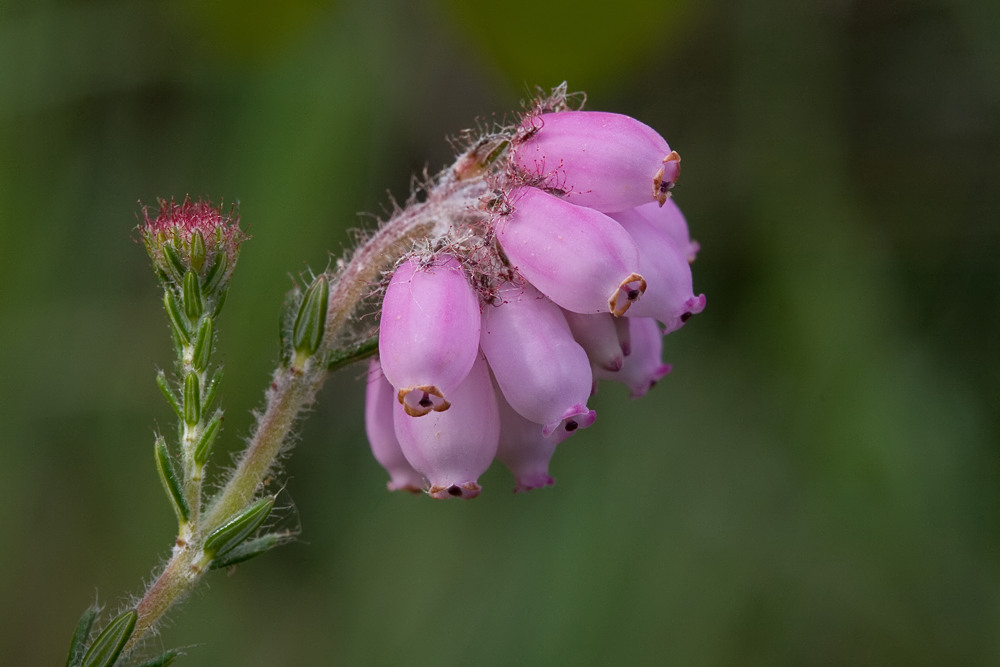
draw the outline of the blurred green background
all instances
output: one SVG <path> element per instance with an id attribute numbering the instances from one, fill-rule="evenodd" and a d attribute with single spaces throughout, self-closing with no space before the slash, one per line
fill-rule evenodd
<path id="1" fill-rule="evenodd" d="M 133 230 L 138 203 L 191 194 L 238 202 L 250 233 L 220 326 L 228 448 L 246 434 L 276 358 L 276 321 L 289 276 L 325 265 L 388 199 L 406 197 L 410 174 L 450 159 L 446 135 L 516 108 L 534 85 L 588 91 L 588 108 L 626 112 L 657 128 L 685 158 L 676 195 L 703 250 L 695 266 L 695 288 L 708 294 L 708 309 L 665 341 L 674 372 L 644 399 L 632 403 L 620 387 L 604 387 L 593 404 L 602 418 L 559 450 L 553 464 L 557 487 L 514 496 L 508 472 L 497 466 L 484 477 L 485 495 L 467 504 L 389 494 L 363 436 L 361 368 L 331 378 L 285 467 L 288 524 L 301 523 L 302 540 L 211 581 L 176 613 L 154 645 L 187 647 L 189 665 L 599 664 L 603 665 L 1000 664 L 1000 259 L 1000 4 L 989 0 L 695 0 L 529 4 L 365 0 L 264 2 L 0 1 L 0 575 L 0 662 L 10 665 L 61 664 L 78 614 L 96 598 L 112 607 L 140 588 L 168 552 L 176 527 L 153 468 L 152 429 L 172 422 L 152 378 L 172 357 L 158 290 Z"/>

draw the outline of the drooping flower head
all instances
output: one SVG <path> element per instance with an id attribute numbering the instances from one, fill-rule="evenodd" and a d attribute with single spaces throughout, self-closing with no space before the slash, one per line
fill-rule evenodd
<path id="1" fill-rule="evenodd" d="M 670 370 L 661 360 L 662 336 L 681 327 L 705 306 L 705 295 L 694 295 L 690 264 L 699 250 L 670 194 L 679 176 L 680 157 L 652 127 L 625 115 L 573 109 L 563 86 L 538 100 L 517 122 L 481 136 L 468 135 L 467 148 L 456 161 L 385 222 L 373 240 L 386 239 L 387 254 L 407 238 L 410 249 L 387 270 L 379 327 L 380 388 L 369 387 L 369 402 L 393 407 L 368 410 L 367 423 L 374 454 L 391 475 L 390 488 L 407 488 L 423 478 L 432 497 L 473 497 L 480 492 L 478 479 L 495 455 L 514 472 L 518 491 L 550 485 L 549 462 L 559 443 L 593 422 L 596 414 L 587 404 L 598 380 L 620 381 L 637 399 Z"/>

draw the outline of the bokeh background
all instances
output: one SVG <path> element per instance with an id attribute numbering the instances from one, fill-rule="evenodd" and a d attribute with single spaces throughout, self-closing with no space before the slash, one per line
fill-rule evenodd
<path id="1" fill-rule="evenodd" d="M 551 3 L 336 1 L 4 0 L 0 6 L 0 661 L 9 665 L 61 664 L 78 614 L 96 598 L 113 608 L 140 588 L 168 552 L 176 527 L 152 465 L 152 429 L 172 422 L 152 378 L 172 357 L 157 287 L 133 231 L 139 203 L 188 193 L 239 202 L 250 233 L 220 325 L 227 414 L 223 450 L 240 444 L 276 359 L 276 321 L 291 276 L 325 265 L 393 195 L 405 199 L 411 173 L 448 163 L 448 135 L 519 107 L 535 85 L 588 91 L 588 108 L 627 112 L 660 130 L 685 159 L 677 197 L 703 250 L 695 266 L 695 286 L 708 295 L 708 308 L 665 342 L 675 371 L 640 402 L 609 386 L 596 397 L 597 424 L 562 446 L 552 465 L 557 487 L 514 496 L 510 474 L 497 466 L 484 477 L 485 495 L 468 503 L 389 494 L 363 437 L 361 369 L 345 369 L 329 380 L 285 469 L 287 521 L 301 526 L 301 540 L 211 580 L 174 615 L 154 645 L 190 647 L 181 665 L 593 664 L 598 665 L 1000 664 L 1000 187 L 1000 4 L 989 0 L 681 0 Z"/>

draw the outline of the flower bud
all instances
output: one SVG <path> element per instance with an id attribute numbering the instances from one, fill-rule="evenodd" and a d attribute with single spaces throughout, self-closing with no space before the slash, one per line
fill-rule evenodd
<path id="1" fill-rule="evenodd" d="M 601 379 L 623 382 L 629 389 L 631 398 L 640 398 L 663 377 L 670 372 L 671 366 L 661 362 L 663 337 L 655 320 L 651 318 L 628 318 L 631 343 L 631 354 L 625 358 L 622 370 L 615 372 L 610 372 L 595 367 L 595 376 Z"/>
<path id="2" fill-rule="evenodd" d="M 239 229 L 239 216 L 234 207 L 227 215 L 208 201 L 185 199 L 181 204 L 160 200 L 156 216 L 152 219 L 147 208 L 142 209 L 144 221 L 139 227 L 140 235 L 159 277 L 182 289 L 186 272 L 192 272 L 197 280 L 188 279 L 188 287 L 200 285 L 206 297 L 214 303 L 216 295 L 225 289 L 236 263 L 240 246 L 248 237 Z"/>
<path id="3" fill-rule="evenodd" d="M 542 178 L 544 187 L 561 192 L 570 203 L 607 212 L 621 211 L 649 202 L 664 203 L 679 174 L 680 157 L 655 130 L 631 117 L 607 112 L 565 111 L 531 116 L 524 122 L 531 127 L 521 133 L 528 138 L 515 147 L 512 158 L 517 167 L 531 176 Z"/>
<path id="4" fill-rule="evenodd" d="M 479 299 L 469 284 L 459 262 L 451 255 L 442 255 L 425 266 L 413 256 L 395 270 L 384 296 L 380 326 L 379 351 L 382 372 L 398 392 L 398 399 L 409 415 L 416 416 L 449 409 L 451 392 L 464 380 L 477 356 L 480 326 Z"/>
<path id="5" fill-rule="evenodd" d="M 393 418 L 393 406 L 397 403 L 394 389 L 382 373 L 380 365 L 376 358 L 372 358 L 369 364 L 366 391 L 365 416 L 366 433 L 374 457 L 390 476 L 390 480 L 387 484 L 388 490 L 405 490 L 418 493 L 424 486 L 423 477 L 413 469 L 403 454 L 396 436 Z"/>
<path id="6" fill-rule="evenodd" d="M 547 437 L 557 430 L 571 431 L 592 424 L 595 414 L 585 406 L 592 384 L 592 374 L 586 352 L 575 340 L 560 309 L 530 285 L 520 287 L 507 283 L 497 291 L 502 304 L 484 309 L 480 344 L 492 369 L 498 385 L 509 403 L 523 417 L 542 426 L 542 434 Z"/>
<path id="7" fill-rule="evenodd" d="M 663 233 L 645 217 L 633 209 L 615 214 L 615 218 L 632 237 L 638 248 L 640 270 L 647 281 L 648 290 L 641 300 L 632 306 L 628 313 L 629 317 L 653 317 L 664 324 L 666 334 L 678 329 L 694 314 L 700 313 L 705 308 L 705 295 L 693 295 L 691 266 L 687 258 L 687 249 L 681 250 L 670 237 Z"/>
<path id="8" fill-rule="evenodd" d="M 487 470 L 497 451 L 500 427 L 497 401 L 485 359 L 477 354 L 474 364 L 464 380 L 453 393 L 454 397 L 450 410 L 434 412 L 422 417 L 413 417 L 398 403 L 393 406 L 395 432 L 403 453 L 414 469 L 424 475 L 430 483 L 429 494 L 435 498 L 461 497 L 472 498 L 482 491 L 477 478 Z"/>
<path id="9" fill-rule="evenodd" d="M 619 224 L 609 217 L 592 209 L 575 206 L 535 188 L 521 187 L 512 191 L 508 198 L 514 209 L 497 223 L 497 238 L 505 254 L 516 270 L 550 299 L 567 310 L 583 313 L 609 312 L 617 316 L 622 316 L 646 289 L 646 283 L 639 271 L 638 251 L 635 243 Z"/>

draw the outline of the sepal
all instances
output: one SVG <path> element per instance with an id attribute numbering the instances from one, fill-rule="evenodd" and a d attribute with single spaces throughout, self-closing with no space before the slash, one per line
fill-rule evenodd
<path id="1" fill-rule="evenodd" d="M 122 613 L 109 623 L 107 627 L 98 635 L 82 660 L 81 667 L 112 667 L 134 631 L 138 615 L 137 611 L 133 609 Z"/>
<path id="2" fill-rule="evenodd" d="M 238 514 L 228 522 L 217 529 L 205 540 L 204 552 L 210 559 L 225 555 L 243 542 L 248 537 L 258 530 L 269 515 L 275 500 L 272 495 L 259 500 Z"/>

